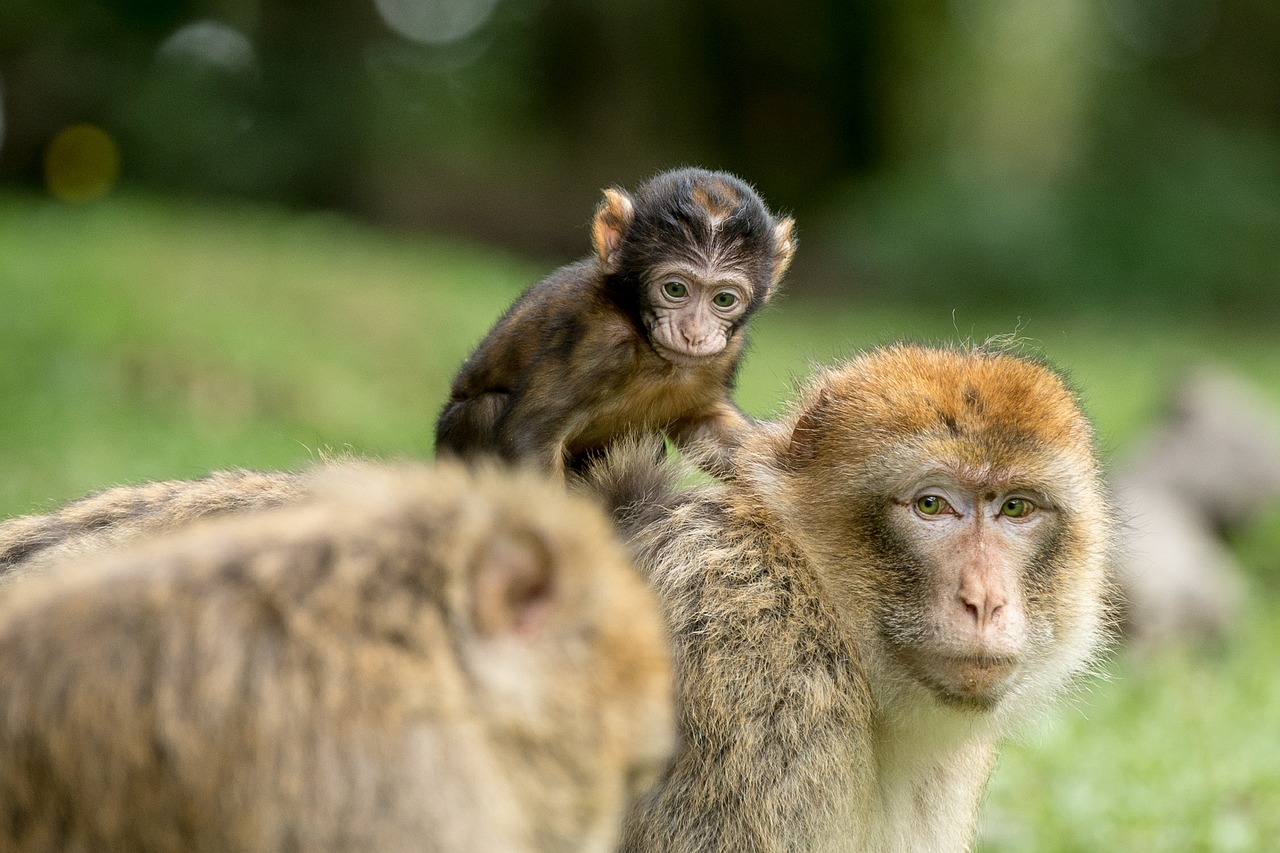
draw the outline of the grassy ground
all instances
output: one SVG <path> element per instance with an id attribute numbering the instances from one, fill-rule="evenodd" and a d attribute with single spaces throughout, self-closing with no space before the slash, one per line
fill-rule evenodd
<path id="1" fill-rule="evenodd" d="M 329 451 L 385 456 L 425 455 L 451 372 L 511 298 L 550 267 L 441 241 L 388 237 L 336 218 L 125 199 L 77 210 L 30 199 L 0 197 L 0 516 L 40 510 L 112 483 L 187 476 L 226 466 L 296 468 Z M 1218 650 L 1174 650 L 1142 664 L 1120 657 L 1110 678 L 1044 728 L 1007 749 L 992 785 L 983 824 L 983 851 L 1268 850 L 1280 834 L 1280 636 L 1276 575 L 1280 575 L 1280 513 L 1238 543 L 1261 591 L 1233 641 Z M 1080 317 L 989 311 L 917 312 L 805 301 L 802 257 L 788 295 L 754 325 L 753 348 L 741 379 L 740 400 L 754 414 L 775 412 L 810 365 L 871 344 L 897 338 L 951 340 L 1017 332 L 1072 375 L 1098 422 L 1103 448 L 1118 455 L 1158 410 L 1164 390 L 1183 367 L 1210 357 L 1243 371 L 1280 398 L 1280 351 L 1275 328 L 1217 329 L 1191 322 L 1124 317 Z"/>

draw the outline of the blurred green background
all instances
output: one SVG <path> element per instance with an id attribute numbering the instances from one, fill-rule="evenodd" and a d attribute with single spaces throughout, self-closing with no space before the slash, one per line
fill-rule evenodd
<path id="1" fill-rule="evenodd" d="M 1121 460 L 1187 367 L 1211 360 L 1243 373 L 1280 406 L 1280 5 L 1271 0 L 798 0 L 621 0 L 612 3 L 536 0 L 210 0 L 203 2 L 8 0 L 0 7 L 0 516 L 41 510 L 112 483 L 196 475 L 216 467 L 298 468 L 330 452 L 423 457 L 452 372 L 512 297 L 553 267 L 586 252 L 588 219 L 602 185 L 632 186 L 657 170 L 688 163 L 731 170 L 755 183 L 772 207 L 796 215 L 802 244 L 782 297 L 755 323 L 739 399 L 753 414 L 776 412 L 811 365 L 887 339 L 972 340 L 1016 332 L 1070 373 L 1097 421 L 1107 457 Z M 985 806 L 981 850 L 1272 850 L 1280 826 L 1280 508 L 1232 540 L 1253 587 L 1245 617 L 1223 645 L 1168 648 L 1141 662 L 1122 653 L 1090 692 L 1005 752 Z"/>

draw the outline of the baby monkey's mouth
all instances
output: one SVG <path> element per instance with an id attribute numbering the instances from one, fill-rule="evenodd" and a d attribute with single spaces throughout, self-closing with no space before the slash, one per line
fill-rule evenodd
<path id="1" fill-rule="evenodd" d="M 686 350 L 670 346 L 655 338 L 652 342 L 653 349 L 665 360 L 679 366 L 688 367 L 702 364 L 723 351 L 723 344 L 713 349 L 708 348 L 706 352 L 692 353 Z"/>

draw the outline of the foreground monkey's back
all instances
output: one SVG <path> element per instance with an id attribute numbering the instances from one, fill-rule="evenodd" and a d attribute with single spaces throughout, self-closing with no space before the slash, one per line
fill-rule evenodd
<path id="1" fill-rule="evenodd" d="M 594 472 L 594 484 L 615 507 L 662 602 L 675 645 L 682 741 L 674 764 L 629 820 L 625 850 L 746 850 L 960 851 L 972 844 L 980 798 L 1000 740 L 1086 675 L 1108 640 L 1111 523 L 1089 426 L 1072 393 L 1055 373 L 1033 360 L 985 350 L 896 346 L 877 350 L 820 373 L 788 419 L 756 430 L 740 451 L 728 482 L 689 492 L 656 488 L 652 453 L 623 448 Z"/>
<path id="2" fill-rule="evenodd" d="M 0 702 L 0 850 L 262 851 L 273 850 L 605 851 L 611 847 L 625 802 L 663 764 L 672 743 L 669 664 L 657 610 L 595 509 L 536 479 L 453 468 L 392 470 L 346 465 L 315 480 L 299 505 L 200 523 L 180 533 L 143 539 L 115 555 L 50 569 L 9 586 L 0 602 Z"/>
<path id="3" fill-rule="evenodd" d="M 155 482 L 129 486 L 119 486 L 100 491 L 46 514 L 23 516 L 0 522 L 0 587 L 51 565 L 81 556 L 102 553 L 137 536 L 181 528 L 207 516 L 239 513 L 275 507 L 299 498 L 305 490 L 305 480 L 296 474 L 235 469 L 213 472 L 197 480 Z"/>

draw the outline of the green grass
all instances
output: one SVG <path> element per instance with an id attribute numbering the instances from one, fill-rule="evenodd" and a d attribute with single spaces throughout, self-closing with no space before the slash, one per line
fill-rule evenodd
<path id="1" fill-rule="evenodd" d="M 1110 669 L 1111 681 L 1099 684 L 1046 728 L 1006 747 L 990 790 L 983 820 L 984 851 L 1273 851 L 1280 833 L 1280 682 L 1274 663 L 1280 640 L 1274 602 L 1256 605 L 1229 645 L 1217 650 L 1169 648 L 1150 660 L 1118 659 Z"/>
<path id="2" fill-rule="evenodd" d="M 73 210 L 12 198 L 0 204 L 0 445 L 0 511 L 32 510 L 111 482 L 193 474 L 217 466 L 297 467 L 322 450 L 353 448 L 371 455 L 428 452 L 434 418 L 455 363 L 483 332 L 493 310 L 512 296 L 534 271 L 514 261 L 453 246 L 384 238 L 324 216 L 292 216 L 135 202 Z"/>
<path id="3" fill-rule="evenodd" d="M 217 467 L 299 468 L 326 451 L 383 456 L 427 455 L 433 423 L 454 369 L 511 298 L 550 268 L 486 249 L 433 239 L 390 236 L 335 217 L 121 198 L 80 210 L 22 197 L 0 197 L 0 516 L 40 510 L 110 484 L 195 475 Z M 1261 589 L 1232 643 L 1212 652 L 1176 649 L 1142 665 L 1122 657 L 1090 692 L 1043 729 L 1006 749 L 988 797 L 981 844 L 986 851 L 1269 850 L 1280 835 L 1280 583 L 1280 512 L 1240 538 L 1238 549 Z M 806 300 L 802 264 L 784 296 L 756 322 L 739 395 L 744 408 L 759 415 L 777 411 L 812 365 L 888 339 L 972 340 L 1016 332 L 1069 373 L 1098 422 L 1102 447 L 1119 453 L 1155 413 L 1179 369 L 1206 358 L 1249 374 L 1280 400 L 1280 349 L 1276 327 L 1214 328 L 1192 321 L 1019 310 L 972 312 L 957 292 L 954 312 L 874 307 Z"/>

